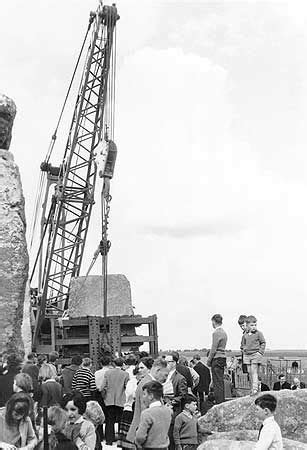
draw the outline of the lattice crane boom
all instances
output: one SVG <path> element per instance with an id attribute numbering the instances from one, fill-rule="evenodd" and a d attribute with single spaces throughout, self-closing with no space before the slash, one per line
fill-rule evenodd
<path id="1" fill-rule="evenodd" d="M 46 315 L 60 316 L 67 308 L 70 280 L 79 275 L 93 204 L 97 169 L 95 159 L 105 137 L 107 146 L 113 144 L 105 135 L 106 130 L 112 139 L 112 92 L 114 88 L 113 72 L 114 62 L 114 41 L 116 22 L 119 18 L 115 5 L 109 6 L 103 6 L 101 2 L 96 12 L 91 14 L 90 19 L 92 30 L 91 40 L 86 59 L 65 151 L 63 161 L 60 167 L 56 187 L 48 220 L 49 233 L 46 248 L 38 300 L 34 331 L 33 341 L 36 342 L 43 321 Z M 50 172 L 52 166 L 46 162 L 41 165 L 42 171 Z"/>

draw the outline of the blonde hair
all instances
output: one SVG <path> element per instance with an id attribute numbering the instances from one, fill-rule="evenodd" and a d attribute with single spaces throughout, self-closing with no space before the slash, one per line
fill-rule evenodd
<path id="1" fill-rule="evenodd" d="M 43 381 L 54 378 L 54 373 L 52 369 L 48 363 L 44 362 L 41 367 L 39 371 L 39 379 L 40 377 Z"/>
<path id="2" fill-rule="evenodd" d="M 68 417 L 66 411 L 61 408 L 62 407 L 56 406 L 50 406 L 48 410 L 48 424 L 52 427 L 55 432 L 59 432 L 63 431 L 66 425 Z"/>
<path id="3" fill-rule="evenodd" d="M 86 410 L 84 414 L 84 417 L 93 423 L 95 427 L 96 427 L 104 422 L 105 418 L 103 411 L 98 402 L 94 401 L 88 401 L 86 406 Z"/>

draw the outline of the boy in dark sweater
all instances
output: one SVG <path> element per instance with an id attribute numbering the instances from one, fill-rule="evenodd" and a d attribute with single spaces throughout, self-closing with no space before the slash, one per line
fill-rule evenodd
<path id="1" fill-rule="evenodd" d="M 163 396 L 163 385 L 157 381 L 150 381 L 143 386 L 143 401 L 147 408 L 148 409 L 143 410 L 141 414 L 139 427 L 136 432 L 136 436 L 135 443 L 138 448 L 167 449 L 169 444 L 169 440 L 168 433 L 171 422 L 171 418 L 172 414 L 171 409 L 167 406 L 162 405 L 161 400 Z"/>
<path id="2" fill-rule="evenodd" d="M 181 450 L 193 450 L 197 448 L 199 444 L 198 441 L 198 435 L 199 429 L 198 420 L 196 415 L 197 409 L 197 400 L 192 394 L 187 394 L 183 400 L 184 408 L 182 412 L 175 418 L 174 430 L 173 434 L 176 447 L 176 449 Z"/>
<path id="3" fill-rule="evenodd" d="M 251 387 L 251 395 L 254 395 L 258 393 L 258 375 L 260 367 L 262 362 L 265 349 L 266 343 L 265 339 L 262 333 L 257 328 L 257 319 L 253 316 L 248 316 L 246 320 L 247 327 L 245 332 L 242 338 L 241 349 L 243 352 L 243 363 L 247 365 L 249 371 Z"/>

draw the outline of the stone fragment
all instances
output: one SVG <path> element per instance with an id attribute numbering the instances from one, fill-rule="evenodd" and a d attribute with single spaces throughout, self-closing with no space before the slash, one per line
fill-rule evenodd
<path id="1" fill-rule="evenodd" d="M 259 430 L 261 422 L 256 415 L 256 409 L 254 403 L 256 397 L 247 397 L 238 398 L 215 406 L 204 416 L 199 419 L 201 426 L 205 429 L 212 431 L 225 432 L 230 432 L 234 430 Z M 270 393 L 277 397 L 278 405 L 275 415 L 277 423 L 280 425 L 283 437 L 307 443 L 307 389 L 274 391 Z"/>
<path id="2" fill-rule="evenodd" d="M 4 95 L 0 93 L 0 149 L 8 150 L 10 145 L 12 134 L 12 129 L 13 123 L 16 113 L 16 108 L 15 103 L 11 99 Z"/>

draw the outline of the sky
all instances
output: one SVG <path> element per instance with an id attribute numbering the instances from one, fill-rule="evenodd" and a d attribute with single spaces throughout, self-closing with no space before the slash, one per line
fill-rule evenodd
<path id="1" fill-rule="evenodd" d="M 117 5 L 121 18 L 117 25 L 117 52 L 115 137 L 119 152 L 113 181 L 109 236 L 113 243 L 109 255 L 109 272 L 126 274 L 131 284 L 132 300 L 136 313 L 144 315 L 158 314 L 159 349 L 205 348 L 210 346 L 212 330 L 210 319 L 215 312 L 222 314 L 228 337 L 228 348 L 239 348 L 241 334 L 237 321 L 239 314 L 254 314 L 270 349 L 306 348 L 307 278 L 307 151 L 307 4 L 304 0 L 270 1 L 118 0 Z M 97 0 L 12 0 L 0 3 L 1 26 L 0 33 L 0 90 L 16 101 L 17 111 L 11 148 L 21 172 L 29 231 L 38 179 L 40 162 L 44 159 L 67 89 L 86 29 L 90 10 L 96 10 Z M 83 268 L 84 274 L 99 242 L 99 207 L 93 213 Z M 63 154 L 73 102 L 73 98 L 63 124 L 52 164 L 57 165 Z M 99 274 L 99 263 L 91 274 Z"/>

